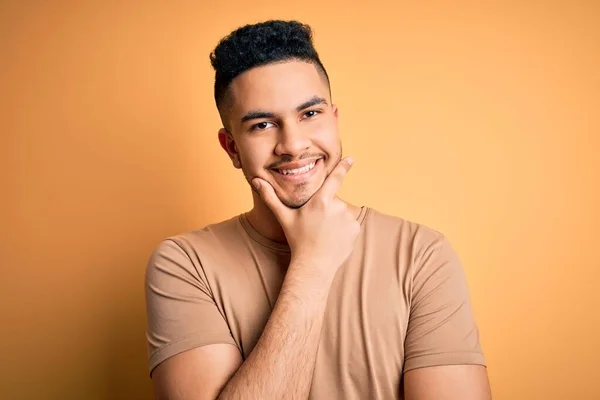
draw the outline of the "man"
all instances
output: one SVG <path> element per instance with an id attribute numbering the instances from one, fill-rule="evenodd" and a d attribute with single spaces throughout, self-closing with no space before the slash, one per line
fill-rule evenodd
<path id="1" fill-rule="evenodd" d="M 491 397 L 477 330 L 472 315 L 463 269 L 447 240 L 439 233 L 420 225 L 342 201 L 335 195 L 353 161 L 342 157 L 337 108 L 332 102 L 328 76 L 313 46 L 310 27 L 296 22 L 270 21 L 240 28 L 221 41 L 210 57 L 216 71 L 215 99 L 223 124 L 217 138 L 236 168 L 241 169 L 252 188 L 253 210 L 200 230 L 167 239 L 159 245 L 149 261 L 146 280 L 150 372 L 158 399 L 182 400 L 193 399 L 487 399 Z"/>

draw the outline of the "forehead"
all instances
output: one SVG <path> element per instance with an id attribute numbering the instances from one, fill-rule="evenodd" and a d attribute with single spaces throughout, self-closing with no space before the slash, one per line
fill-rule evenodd
<path id="1" fill-rule="evenodd" d="M 232 106 L 233 113 L 238 115 L 254 109 L 278 113 L 284 113 L 293 110 L 299 105 L 312 97 L 317 96 L 329 99 L 329 90 L 324 78 L 318 71 L 314 64 L 300 61 L 291 61 L 283 63 L 270 64 L 249 70 L 234 79 L 230 86 L 230 93 L 233 101 Z"/>

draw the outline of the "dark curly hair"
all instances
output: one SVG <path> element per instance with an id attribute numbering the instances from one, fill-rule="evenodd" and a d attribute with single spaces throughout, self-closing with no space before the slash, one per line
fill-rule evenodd
<path id="1" fill-rule="evenodd" d="M 311 26 L 295 21 L 270 20 L 265 22 L 240 27 L 221 40 L 210 55 L 211 64 L 215 70 L 214 96 L 217 107 L 221 112 L 230 83 L 239 75 L 246 71 L 259 66 L 292 60 L 299 60 L 313 63 L 329 86 L 329 78 L 314 46 Z"/>

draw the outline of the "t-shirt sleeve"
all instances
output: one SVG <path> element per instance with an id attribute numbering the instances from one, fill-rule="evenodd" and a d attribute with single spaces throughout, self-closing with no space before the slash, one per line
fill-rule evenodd
<path id="1" fill-rule="evenodd" d="M 173 240 L 167 239 L 160 244 L 153 253 L 148 263 L 145 284 L 147 323 L 147 338 L 150 375 L 157 365 L 168 358 L 193 348 L 211 344 L 224 343 L 235 344 L 226 321 L 216 305 L 202 268 L 194 264 L 180 245 Z"/>
<path id="2" fill-rule="evenodd" d="M 460 261 L 448 240 L 438 233 L 421 251 L 417 250 L 413 266 L 413 276 L 409 322 L 405 342 L 405 358 L 404 371 L 424 367 L 446 365 L 469 364 L 486 365 L 481 348 L 478 329 L 473 316 L 466 278 Z"/>

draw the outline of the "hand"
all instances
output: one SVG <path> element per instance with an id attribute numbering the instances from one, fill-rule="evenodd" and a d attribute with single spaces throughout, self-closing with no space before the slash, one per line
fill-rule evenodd
<path id="1" fill-rule="evenodd" d="M 252 181 L 264 201 L 277 218 L 283 229 L 292 253 L 292 260 L 302 265 L 306 264 L 323 268 L 335 273 L 339 267 L 348 257 L 352 250 L 354 242 L 360 230 L 360 224 L 344 202 L 337 198 L 336 194 L 353 162 L 352 158 L 345 158 L 339 162 L 320 188 L 307 203 L 298 209 L 292 209 L 283 204 L 276 194 L 272 186 L 264 180 L 256 178 Z"/>

